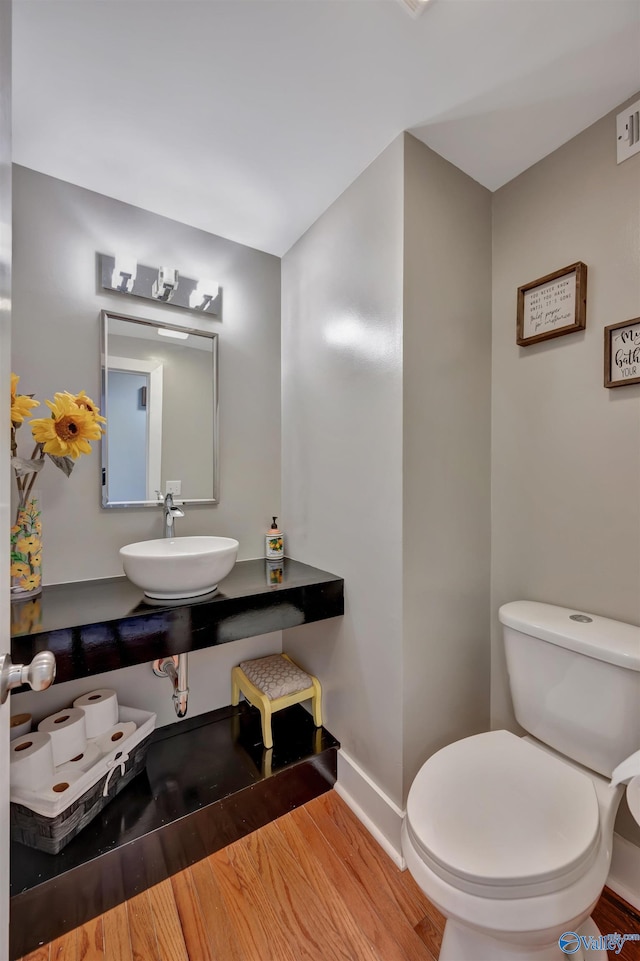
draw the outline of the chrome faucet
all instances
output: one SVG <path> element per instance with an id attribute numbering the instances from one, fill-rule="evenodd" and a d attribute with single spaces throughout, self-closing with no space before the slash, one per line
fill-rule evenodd
<path id="1" fill-rule="evenodd" d="M 174 538 L 174 521 L 176 517 L 184 517 L 184 511 L 179 507 L 174 505 L 173 500 L 173 495 L 169 492 L 164 499 L 164 538 Z"/>

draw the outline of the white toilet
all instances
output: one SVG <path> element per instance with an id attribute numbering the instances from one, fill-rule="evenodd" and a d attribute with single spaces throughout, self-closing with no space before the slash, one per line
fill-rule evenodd
<path id="1" fill-rule="evenodd" d="M 437 752 L 420 769 L 410 790 L 402 833 L 402 849 L 409 870 L 425 894 L 447 918 L 439 960 L 446 961 L 559 961 L 566 958 L 606 961 L 606 951 L 584 950 L 575 935 L 599 938 L 600 932 L 589 916 L 604 887 L 611 861 L 614 821 L 624 787 L 609 784 L 614 768 L 640 747 L 640 628 L 546 604 L 524 601 L 505 604 L 500 610 L 515 717 L 529 735 L 521 738 L 507 731 L 495 731 L 463 739 Z M 557 943 L 567 933 L 566 952 Z"/>

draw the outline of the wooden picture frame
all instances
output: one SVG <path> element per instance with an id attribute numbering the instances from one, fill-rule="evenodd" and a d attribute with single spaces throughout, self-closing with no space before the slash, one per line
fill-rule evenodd
<path id="1" fill-rule="evenodd" d="M 640 383 L 640 317 L 604 327 L 604 387 L 610 388 Z"/>
<path id="2" fill-rule="evenodd" d="M 584 329 L 586 325 L 587 265 L 581 262 L 577 262 L 518 288 L 517 311 L 517 345 L 526 346 Z"/>

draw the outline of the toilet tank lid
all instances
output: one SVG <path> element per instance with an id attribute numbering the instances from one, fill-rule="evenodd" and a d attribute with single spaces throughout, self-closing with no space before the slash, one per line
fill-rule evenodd
<path id="1" fill-rule="evenodd" d="M 499 618 L 501 623 L 520 632 L 546 641 L 572 651 L 635 671 L 640 671 L 640 627 L 581 611 L 533 601 L 514 601 L 499 607 Z"/>

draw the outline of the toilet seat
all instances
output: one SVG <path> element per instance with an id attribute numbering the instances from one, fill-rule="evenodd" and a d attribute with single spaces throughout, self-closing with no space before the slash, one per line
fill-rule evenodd
<path id="1" fill-rule="evenodd" d="M 406 828 L 418 855 L 433 872 L 458 889 L 489 898 L 510 899 L 553 893 L 580 877 L 596 859 L 600 840 L 599 807 L 594 785 L 589 777 L 563 761 L 507 731 L 494 731 L 457 741 L 433 755 L 417 774 L 407 800 Z"/>

